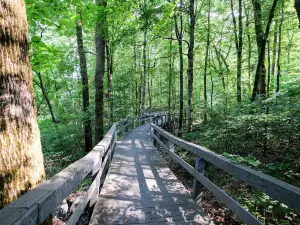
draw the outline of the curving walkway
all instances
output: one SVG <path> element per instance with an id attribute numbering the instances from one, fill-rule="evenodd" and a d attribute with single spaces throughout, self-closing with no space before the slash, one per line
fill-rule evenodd
<path id="1" fill-rule="evenodd" d="M 102 189 L 98 197 L 98 201 L 95 206 L 90 223 L 91 225 L 102 224 L 180 224 L 213 224 L 191 197 L 189 193 L 168 167 L 154 147 L 150 139 L 149 124 L 138 127 L 129 133 L 120 141 L 118 141 L 114 156 Z"/>

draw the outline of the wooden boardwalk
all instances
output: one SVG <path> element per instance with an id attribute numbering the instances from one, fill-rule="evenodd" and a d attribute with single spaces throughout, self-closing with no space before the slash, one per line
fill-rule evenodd
<path id="1" fill-rule="evenodd" d="M 95 207 L 90 223 L 91 225 L 102 224 L 199 224 L 213 224 L 191 197 L 189 193 L 172 172 L 165 163 L 153 145 L 150 139 L 149 125 L 143 125 L 128 133 L 122 140 L 117 142 L 117 147 L 110 167 L 102 189 Z"/>

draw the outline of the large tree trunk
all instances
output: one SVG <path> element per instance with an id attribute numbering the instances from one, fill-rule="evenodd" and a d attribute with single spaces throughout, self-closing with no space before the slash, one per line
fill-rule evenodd
<path id="1" fill-rule="evenodd" d="M 207 75 L 208 59 L 210 43 L 210 16 L 211 0 L 209 0 L 208 5 L 207 24 L 207 31 L 206 48 L 205 60 L 204 73 L 204 109 L 205 107 L 204 116 L 204 121 L 206 124 L 207 120 L 207 98 L 208 100 L 207 93 Z"/>
<path id="2" fill-rule="evenodd" d="M 82 100 L 83 104 L 84 122 L 83 120 L 84 126 L 85 149 L 86 152 L 89 152 L 92 148 L 92 129 L 90 112 L 89 107 L 89 86 L 88 75 L 86 59 L 83 42 L 83 30 L 82 23 L 81 12 L 79 13 L 80 19 L 77 23 L 77 39 L 78 51 L 80 62 L 80 68 L 82 87 Z"/>
<path id="3" fill-rule="evenodd" d="M 32 76 L 29 57 L 28 29 L 25 4 L 23 0 L 9 1 L 11 0 L 0 0 L 0 100 L 0 198 L 0 208 L 11 202 L 29 190 L 33 188 L 45 178 L 45 174 L 41 147 L 40 136 L 37 120 L 36 109 L 33 94 Z"/>
<path id="4" fill-rule="evenodd" d="M 104 84 L 103 84 L 105 69 L 105 30 L 104 28 L 105 18 L 103 15 L 100 20 L 97 22 L 96 29 L 95 37 L 96 53 L 96 59 L 95 82 L 95 134 L 94 143 L 95 145 L 102 140 L 104 133 Z M 106 0 L 97 0 L 98 5 L 106 7 Z"/>
<path id="5" fill-rule="evenodd" d="M 194 68 L 194 40 L 195 20 L 196 15 L 195 14 L 195 5 L 194 0 L 190 0 L 189 10 L 190 22 L 190 32 L 189 36 L 190 36 L 189 42 L 188 55 L 188 131 L 191 131 L 193 122 L 193 82 L 194 76 L 193 72 Z"/>
<path id="6" fill-rule="evenodd" d="M 258 60 L 255 77 L 254 85 L 251 100 L 253 101 L 256 99 L 257 95 L 262 95 L 264 98 L 266 94 L 266 78 L 265 57 L 265 53 L 267 41 L 270 29 L 271 24 L 274 17 L 275 10 L 278 0 L 274 0 L 270 11 L 267 23 L 265 32 L 263 31 L 262 24 L 262 19 L 261 15 L 262 13 L 261 6 L 261 2 L 258 0 L 252 0 L 254 10 L 255 28 L 257 44 L 258 52 Z"/>
<path id="7" fill-rule="evenodd" d="M 109 121 L 110 127 L 113 123 L 113 114 L 114 116 L 113 109 L 113 81 L 112 83 L 113 75 L 113 52 L 109 42 L 107 40 L 106 44 L 106 48 L 107 66 L 107 77 L 108 93 L 109 111 Z"/>
<path id="8" fill-rule="evenodd" d="M 239 0 L 239 15 L 238 28 L 238 32 L 237 29 L 237 24 L 236 19 L 234 13 L 233 0 L 231 0 L 231 12 L 233 21 L 234 29 L 235 42 L 236 46 L 237 58 L 237 102 L 240 103 L 241 103 L 242 98 L 241 93 L 241 84 L 242 64 L 242 56 L 243 38 L 243 33 L 242 14 L 242 0 Z"/>

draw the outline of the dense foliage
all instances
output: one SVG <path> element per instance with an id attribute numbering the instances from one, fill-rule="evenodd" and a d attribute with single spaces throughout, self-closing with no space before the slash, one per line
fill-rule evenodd
<path id="1" fill-rule="evenodd" d="M 299 131 L 300 117 L 300 68 L 299 64 L 300 44 L 299 20 L 292 0 L 245 0 L 233 1 L 141 0 L 99 0 L 95 2 L 91 0 L 54 1 L 50 0 L 26 0 L 31 44 L 31 61 L 34 74 L 34 87 L 47 174 L 52 176 L 70 163 L 84 155 L 84 122 L 90 119 L 94 125 L 95 99 L 95 77 L 96 63 L 95 36 L 96 26 L 101 21 L 101 36 L 105 40 L 106 52 L 106 62 L 104 82 L 104 119 L 103 127 L 106 131 L 112 122 L 147 111 L 164 110 L 179 112 L 181 103 L 187 119 L 175 132 L 188 140 L 193 141 L 229 158 L 236 162 L 248 165 L 299 187 L 300 174 L 300 135 Z M 237 195 L 237 199 L 268 224 L 295 224 L 296 215 L 288 210 L 278 215 L 264 205 L 266 197 L 255 193 L 248 197 L 246 186 L 244 192 Z M 87 60 L 87 68 L 90 98 L 89 113 L 83 112 L 81 73 L 82 66 L 79 60 L 76 31 L 79 20 L 83 30 L 84 53 Z M 274 213 L 265 217 L 261 206 Z M 218 173 L 209 169 L 208 177 Z"/>

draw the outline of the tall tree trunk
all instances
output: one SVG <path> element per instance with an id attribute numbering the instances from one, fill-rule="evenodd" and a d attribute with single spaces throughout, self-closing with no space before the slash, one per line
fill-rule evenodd
<path id="1" fill-rule="evenodd" d="M 276 85 L 276 92 L 279 92 L 280 88 L 280 83 L 281 69 L 280 64 L 281 52 L 282 36 L 282 28 L 284 17 L 284 2 L 282 1 L 281 18 L 279 28 L 279 34 L 278 53 L 277 64 L 277 68 Z"/>
<path id="2" fill-rule="evenodd" d="M 194 34 L 196 18 L 195 11 L 195 4 L 194 0 L 190 0 L 189 10 L 190 24 L 189 30 L 190 32 L 189 36 L 190 36 L 189 40 L 188 55 L 188 131 L 192 131 L 193 117 L 193 82 L 194 76 L 193 72 L 194 68 Z"/>
<path id="3" fill-rule="evenodd" d="M 271 63 L 270 48 L 270 43 L 271 42 L 267 41 L 267 46 L 268 60 L 268 64 L 267 79 L 267 88 L 266 93 L 267 91 L 267 95 L 269 98 L 270 90 L 270 86 L 271 70 Z"/>
<path id="4" fill-rule="evenodd" d="M 258 0 L 252 0 L 254 10 L 255 28 L 257 42 L 258 52 L 258 60 L 256 70 L 254 85 L 251 100 L 253 101 L 256 99 L 257 95 L 262 95 L 264 98 L 266 94 L 266 76 L 265 59 L 265 55 L 266 45 L 272 21 L 273 20 L 276 7 L 278 0 L 274 0 L 272 6 L 270 10 L 268 19 L 265 32 L 263 31 L 262 24 L 262 20 L 261 16 L 262 12 L 261 7 L 261 2 Z"/>
<path id="5" fill-rule="evenodd" d="M 247 63 L 248 65 L 248 88 L 250 93 L 251 91 L 251 85 L 252 81 L 251 76 L 251 70 L 252 72 L 251 65 L 252 49 L 252 45 L 250 33 L 250 27 L 249 14 L 249 10 L 248 6 L 246 9 L 245 0 L 244 2 L 244 9 L 246 17 L 246 27 L 247 33 L 248 51 Z"/>
<path id="6" fill-rule="evenodd" d="M 235 42 L 236 46 L 237 58 L 237 102 L 240 103 L 241 103 L 242 98 L 241 93 L 241 82 L 242 62 L 242 56 L 243 38 L 243 33 L 242 14 L 242 0 L 239 0 L 239 15 L 238 28 L 238 32 L 237 29 L 237 24 L 236 19 L 234 13 L 233 0 L 231 0 L 231 12 L 233 21 L 234 29 Z"/>
<path id="7" fill-rule="evenodd" d="M 204 116 L 204 121 L 206 124 L 207 120 L 207 98 L 208 100 L 207 93 L 207 75 L 208 59 L 210 43 L 210 16 L 211 4 L 211 0 L 208 1 L 208 2 L 207 27 L 207 31 L 206 48 L 205 58 L 204 75 L 204 109 L 205 107 Z"/>
<path id="8" fill-rule="evenodd" d="M 294 6 L 296 10 L 299 22 L 298 28 L 299 27 L 300 29 L 300 0 L 295 0 L 295 2 Z"/>
<path id="9" fill-rule="evenodd" d="M 172 64 L 172 25 L 170 29 L 170 33 L 169 50 L 169 56 L 170 54 L 169 63 L 169 71 L 168 88 L 168 119 L 170 122 L 171 112 L 171 106 L 172 90 L 173 77 Z"/>
<path id="10" fill-rule="evenodd" d="M 143 72 L 141 90 L 141 113 L 144 113 L 145 111 L 145 107 L 146 91 L 146 87 L 147 69 L 147 58 L 146 54 L 147 50 L 147 28 L 145 24 L 144 33 L 143 50 Z"/>
<path id="11" fill-rule="evenodd" d="M 150 112 L 152 109 L 152 99 L 151 88 L 151 84 L 152 80 L 151 77 L 150 62 L 150 50 L 149 48 L 148 57 L 148 65 L 147 63 L 148 67 L 147 65 L 148 77 L 148 82 L 147 80 L 148 86 L 148 92 L 149 106 Z"/>
<path id="12" fill-rule="evenodd" d="M 271 75 L 272 75 L 274 79 L 275 77 L 275 73 L 276 63 L 277 47 L 278 32 L 277 31 L 278 27 L 277 25 L 278 23 L 276 19 L 275 25 L 275 29 L 273 41 L 272 54 L 272 60 L 271 71 Z"/>
<path id="13" fill-rule="evenodd" d="M 182 10 L 180 10 L 179 20 L 180 24 L 180 26 L 178 26 L 178 22 L 176 16 L 174 19 L 175 31 L 176 37 L 178 41 L 179 59 L 179 70 L 180 76 L 179 74 L 180 90 L 180 96 L 179 103 L 180 107 L 179 112 L 179 132 L 182 128 L 183 124 L 183 89 L 184 85 L 183 70 L 183 40 L 182 42 L 183 34 L 183 21 Z M 180 0 L 180 7 L 183 7 L 183 0 Z"/>
<path id="14" fill-rule="evenodd" d="M 41 74 L 40 72 L 35 71 L 38 77 L 39 81 L 39 86 L 41 89 L 44 99 L 45 99 L 50 113 L 53 123 L 58 123 L 58 122 L 55 117 L 52 106 L 50 100 L 48 96 L 48 94 L 44 85 Z"/>
<path id="15" fill-rule="evenodd" d="M 109 121 L 110 127 L 113 123 L 113 115 L 114 117 L 113 108 L 113 53 L 111 45 L 110 47 L 110 43 L 107 39 L 106 44 L 106 51 L 107 69 L 107 83 L 108 93 L 109 111 Z"/>
<path id="16" fill-rule="evenodd" d="M 88 152 L 92 149 L 92 130 L 91 117 L 89 107 L 89 86 L 88 75 L 86 59 L 83 42 L 83 32 L 82 21 L 81 12 L 78 14 L 80 15 L 80 19 L 77 23 L 77 38 L 78 52 L 80 60 L 80 70 L 81 74 L 82 90 L 83 114 L 84 112 L 84 129 L 85 147 L 85 151 Z"/>
<path id="17" fill-rule="evenodd" d="M 25 2 L 21 0 L 12 1 L 8 0 L 0 0 L 0 73 L 0 209 L 40 183 L 45 177 L 43 158 L 40 139 L 40 134 L 37 121 L 36 109 L 33 95 L 32 74 L 29 59 L 28 26 L 27 22 Z"/>
<path id="18" fill-rule="evenodd" d="M 136 104 L 136 115 L 139 115 L 140 113 L 140 97 L 139 95 L 140 91 L 138 79 L 136 78 L 135 82 L 136 86 L 136 96 L 135 100 Z M 136 45 L 134 45 L 134 70 L 136 76 L 137 73 L 137 54 Z"/>
<path id="19" fill-rule="evenodd" d="M 95 134 L 94 143 L 95 145 L 102 140 L 104 133 L 104 87 L 103 80 L 104 82 L 105 64 L 105 29 L 104 25 L 106 20 L 104 15 L 97 21 L 96 28 L 95 38 L 96 52 L 96 58 L 95 81 Z M 97 5 L 106 7 L 106 0 L 97 0 Z"/>

